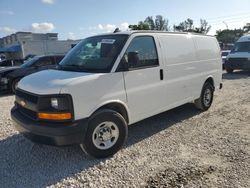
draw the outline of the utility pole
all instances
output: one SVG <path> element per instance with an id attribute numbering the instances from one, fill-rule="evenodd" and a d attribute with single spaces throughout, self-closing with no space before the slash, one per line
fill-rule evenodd
<path id="1" fill-rule="evenodd" d="M 225 21 L 221 22 L 224 23 L 228 31 L 228 25 Z"/>

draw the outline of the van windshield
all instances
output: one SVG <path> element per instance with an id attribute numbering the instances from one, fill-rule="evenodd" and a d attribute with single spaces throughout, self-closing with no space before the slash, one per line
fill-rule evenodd
<path id="1" fill-rule="evenodd" d="M 233 50 L 231 51 L 234 52 L 250 52 L 250 41 L 246 41 L 248 42 L 237 42 L 235 45 Z"/>
<path id="2" fill-rule="evenodd" d="M 81 72 L 110 72 L 112 68 L 114 63 L 118 56 L 124 44 L 128 37 L 128 35 L 101 35 L 103 36 L 98 36 L 87 38 L 82 41 L 73 48 L 65 57 L 60 63 L 58 68 L 64 70 L 74 71 Z"/>

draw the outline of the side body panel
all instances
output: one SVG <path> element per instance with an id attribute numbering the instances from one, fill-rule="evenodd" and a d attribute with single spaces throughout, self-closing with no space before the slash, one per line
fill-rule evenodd
<path id="1" fill-rule="evenodd" d="M 214 83 L 215 89 L 218 89 L 220 87 L 220 83 L 222 83 L 222 68 L 221 64 L 222 60 L 221 58 L 219 45 L 215 37 L 196 35 L 195 34 L 193 38 L 196 46 L 197 61 L 193 64 L 195 65 L 192 73 L 194 76 L 193 84 L 191 85 L 191 89 L 193 93 L 192 95 L 198 98 L 200 94 L 200 91 L 197 91 L 196 88 L 202 88 L 203 85 L 207 78 L 211 77 L 213 79 Z"/>
<path id="2" fill-rule="evenodd" d="M 192 93 L 190 87 L 194 78 L 193 73 L 194 68 L 194 63 L 197 59 L 195 52 L 195 47 L 192 39 L 192 35 L 174 34 L 160 34 L 159 39 L 161 47 L 162 60 L 164 63 L 164 71 L 166 87 L 166 96 L 165 96 L 167 103 L 165 109 L 166 110 L 170 109 L 193 100 Z M 196 89 L 200 91 L 200 88 L 196 88 Z"/>
<path id="3" fill-rule="evenodd" d="M 221 56 L 220 55 L 219 45 L 214 37 L 186 34 L 167 34 L 156 34 L 155 36 L 158 52 L 160 66 L 155 68 L 143 69 L 138 71 L 124 72 L 125 87 L 127 92 L 128 106 L 131 115 L 130 119 L 132 124 L 133 123 L 146 118 L 192 101 L 199 98 L 203 85 L 208 78 L 213 78 L 215 88 L 219 88 L 222 78 Z M 164 80 L 159 81 L 158 74 L 159 68 L 164 70 Z"/>

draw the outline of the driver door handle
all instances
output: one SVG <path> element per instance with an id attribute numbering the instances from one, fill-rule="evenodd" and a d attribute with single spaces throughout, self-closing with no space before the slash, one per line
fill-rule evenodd
<path id="1" fill-rule="evenodd" d="M 160 80 L 163 80 L 164 78 L 164 74 L 163 69 L 160 69 Z"/>

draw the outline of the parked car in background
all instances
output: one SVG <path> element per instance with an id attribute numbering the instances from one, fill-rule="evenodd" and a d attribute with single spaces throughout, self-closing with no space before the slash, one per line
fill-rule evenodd
<path id="1" fill-rule="evenodd" d="M 3 90 L 11 90 L 14 94 L 16 90 L 16 86 L 19 81 L 19 80 L 28 75 L 42 70 L 48 69 L 55 68 L 58 63 L 63 59 L 64 55 L 48 55 L 46 56 L 37 56 L 27 61 L 23 64 L 21 66 L 9 67 L 4 68 L 0 69 L 0 91 Z"/>
<path id="2" fill-rule="evenodd" d="M 64 145 L 79 144 L 89 154 L 98 158 L 110 156 L 117 152 L 122 146 L 127 137 L 128 126 L 146 118 L 195 100 L 196 107 L 204 111 L 209 109 L 212 103 L 214 91 L 222 87 L 222 75 L 220 49 L 216 37 L 185 33 L 175 33 L 146 31 L 131 31 L 111 34 L 93 36 L 85 39 L 72 49 L 60 63 L 57 70 L 46 70 L 28 76 L 22 79 L 17 85 L 15 105 L 11 112 L 16 128 L 28 138 L 36 142 L 55 145 Z"/>
<path id="3" fill-rule="evenodd" d="M 222 67 L 224 70 L 224 64 L 228 55 L 229 54 L 231 50 L 223 50 L 224 51 L 221 51 L 222 63 Z"/>
<path id="4" fill-rule="evenodd" d="M 4 61 L 0 62 L 0 67 L 7 67 L 14 66 L 18 66 L 22 64 L 23 64 L 23 60 L 2 60 Z"/>
<path id="5" fill-rule="evenodd" d="M 27 61 L 35 57 L 37 55 L 31 54 L 27 54 L 29 55 L 25 56 L 24 61 Z"/>
<path id="6" fill-rule="evenodd" d="M 236 43 L 234 47 L 230 53 L 227 57 L 224 65 L 226 70 L 228 73 L 232 73 L 235 70 L 250 70 L 250 35 L 246 35 L 248 36 L 242 36 Z"/>

